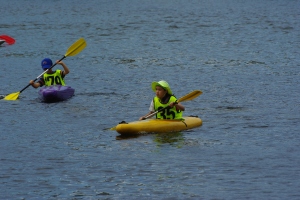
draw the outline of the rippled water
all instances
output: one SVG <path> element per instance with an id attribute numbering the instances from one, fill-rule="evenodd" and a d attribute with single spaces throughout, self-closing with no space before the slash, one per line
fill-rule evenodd
<path id="1" fill-rule="evenodd" d="M 37 90 L 30 87 L 21 93 L 18 101 L 0 101 L 0 199 L 300 199 L 299 169 L 300 161 L 299 143 L 300 101 L 299 88 L 300 4 L 297 0 L 286 1 L 274 0 L 245 2 L 236 0 L 222 1 L 95 1 L 18 1 L 0 1 L 3 8 L 0 14 L 0 34 L 7 34 L 16 39 L 16 44 L 9 46 L 3 44 L 0 48 L 0 95 L 4 96 L 20 90 L 41 73 L 40 62 L 44 57 L 59 59 L 65 54 L 69 46 L 79 38 L 84 37 L 88 45 L 80 54 L 64 59 L 71 71 L 66 78 L 66 83 L 75 89 L 75 95 L 70 101 L 49 104 L 41 103 L 38 99 Z M 202 95 L 192 101 L 184 102 L 186 109 L 185 115 L 198 115 L 203 121 L 203 127 L 177 133 L 153 134 L 130 138 L 121 138 L 116 132 L 108 130 L 123 120 L 132 122 L 147 113 L 153 93 L 150 88 L 151 81 L 167 80 L 176 96 L 180 97 L 196 89 L 203 91 Z"/>

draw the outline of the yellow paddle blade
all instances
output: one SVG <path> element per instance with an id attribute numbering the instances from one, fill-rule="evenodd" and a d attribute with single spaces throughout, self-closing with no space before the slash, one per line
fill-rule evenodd
<path id="1" fill-rule="evenodd" d="M 86 46 L 86 42 L 85 42 L 84 38 L 82 38 L 78 39 L 74 44 L 71 44 L 73 45 L 69 47 L 65 55 L 65 57 L 70 56 L 74 56 L 81 52 Z"/>
<path id="2" fill-rule="evenodd" d="M 194 90 L 194 91 L 184 96 L 177 100 L 179 101 L 176 102 L 180 102 L 192 100 L 202 94 L 202 92 L 198 90 Z"/>
<path id="3" fill-rule="evenodd" d="M 17 100 L 19 96 L 20 92 L 15 92 L 17 93 L 13 93 L 8 95 L 3 99 L 6 100 Z"/>

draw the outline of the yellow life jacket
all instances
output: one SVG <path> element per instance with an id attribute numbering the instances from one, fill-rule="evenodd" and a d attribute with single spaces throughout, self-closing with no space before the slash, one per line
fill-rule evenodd
<path id="1" fill-rule="evenodd" d="M 54 73 L 50 74 L 46 73 L 43 75 L 44 81 L 46 86 L 55 85 L 63 85 L 64 87 L 65 83 L 64 80 L 61 74 L 61 70 L 56 70 Z"/>
<path id="2" fill-rule="evenodd" d="M 172 108 L 168 107 L 171 102 L 175 102 L 177 100 L 175 96 L 172 95 L 169 100 L 166 104 L 161 103 L 160 99 L 159 98 L 155 96 L 153 99 L 154 105 L 154 110 L 157 111 L 163 108 L 167 107 L 167 108 L 156 114 L 156 118 L 159 119 L 179 119 L 177 120 L 183 119 L 182 117 L 182 113 L 184 113 L 180 110 L 177 110 L 175 106 Z"/>

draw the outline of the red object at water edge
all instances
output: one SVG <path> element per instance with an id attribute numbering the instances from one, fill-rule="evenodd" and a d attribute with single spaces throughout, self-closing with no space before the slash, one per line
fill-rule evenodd
<path id="1" fill-rule="evenodd" d="M 15 39 L 7 35 L 0 35 L 0 40 L 3 40 L 10 45 L 14 44 L 15 43 Z"/>

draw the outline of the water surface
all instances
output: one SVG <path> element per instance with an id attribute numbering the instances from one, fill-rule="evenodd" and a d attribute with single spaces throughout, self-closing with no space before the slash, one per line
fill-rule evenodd
<path id="1" fill-rule="evenodd" d="M 87 46 L 81 53 L 73 57 L 67 57 L 64 61 L 71 71 L 66 78 L 66 83 L 75 89 L 75 96 L 66 102 L 47 104 L 38 101 L 37 90 L 30 87 L 21 93 L 18 101 L 0 101 L 0 192 L 1 199 L 300 199 L 299 168 L 300 162 L 299 141 L 300 102 L 299 89 L 299 49 L 300 45 L 299 0 L 283 1 L 275 0 L 243 2 L 235 0 L 223 1 L 104 1 L 17 1 L 0 1 L 4 8 L 0 14 L 0 33 L 9 35 L 17 39 L 14 45 L 0 47 L 0 96 L 19 91 L 42 72 L 40 62 L 45 56 L 57 61 L 65 54 L 69 46 L 80 37 L 86 38 Z M 163 79 L 167 81 L 178 98 L 194 90 L 201 90 L 203 94 L 192 101 L 184 102 L 186 109 L 185 115 L 198 115 L 203 121 L 203 127 L 177 133 L 151 134 L 128 138 L 122 138 L 114 131 L 107 130 L 122 121 L 134 121 L 147 112 L 153 93 L 150 87 L 152 81 L 158 81 Z"/>

